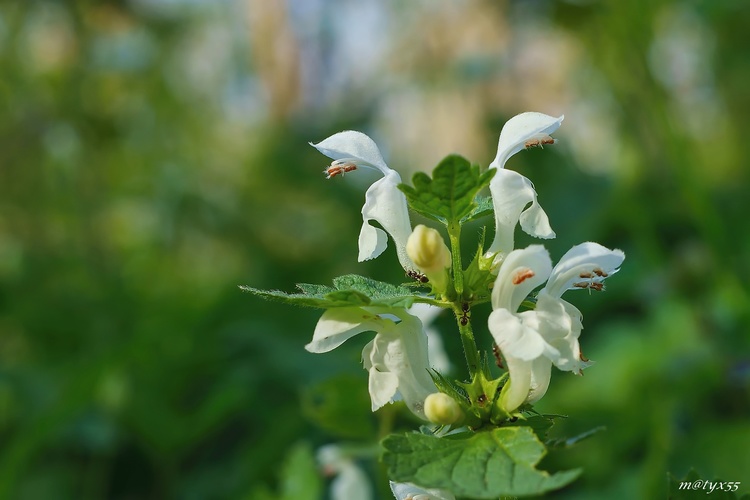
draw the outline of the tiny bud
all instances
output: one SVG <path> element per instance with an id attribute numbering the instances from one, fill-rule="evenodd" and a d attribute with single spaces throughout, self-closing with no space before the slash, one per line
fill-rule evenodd
<path id="1" fill-rule="evenodd" d="M 437 230 L 421 225 L 417 225 L 407 240 L 406 249 L 408 255 L 417 267 L 424 273 L 435 288 L 444 289 L 446 285 L 447 277 L 446 269 L 450 267 L 451 263 L 451 254 L 442 237 Z"/>
<path id="2" fill-rule="evenodd" d="M 445 393 L 434 393 L 427 396 L 424 403 L 424 411 L 427 418 L 433 423 L 441 425 L 447 425 L 455 423 L 463 417 L 463 413 L 457 402 Z"/>

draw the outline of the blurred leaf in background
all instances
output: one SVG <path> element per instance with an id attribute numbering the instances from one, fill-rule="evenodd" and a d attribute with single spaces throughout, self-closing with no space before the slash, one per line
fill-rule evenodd
<path id="1" fill-rule="evenodd" d="M 393 283 L 405 281 L 392 251 L 375 263 L 356 263 L 356 240 L 367 173 L 324 182 L 320 157 L 308 145 L 342 129 L 362 129 L 384 148 L 389 164 L 407 178 L 455 152 L 485 167 L 491 160 L 501 124 L 517 112 L 533 110 L 566 117 L 553 153 L 530 151 L 515 158 L 513 167 L 531 178 L 560 238 L 549 245 L 554 258 L 585 238 L 625 250 L 629 262 L 604 300 L 579 299 L 586 321 L 586 355 L 598 362 L 583 379 L 559 375 L 539 410 L 570 415 L 555 432 L 571 436 L 602 425 L 608 428 L 571 449 L 545 457 L 542 469 L 585 469 L 580 479 L 555 496 L 563 498 L 664 497 L 667 473 L 682 478 L 692 466 L 703 479 L 744 480 L 750 443 L 750 249 L 750 174 L 742 137 L 750 119 L 749 5 L 741 0 L 714 2 L 643 1 L 627 2 L 504 1 L 430 2 L 291 0 L 60 2 L 38 0 L 0 4 L 0 437 L 0 498 L 240 498 L 260 491 L 293 492 L 292 463 L 311 481 L 313 449 L 342 438 L 365 444 L 377 438 L 375 420 L 360 407 L 366 374 L 356 367 L 362 346 L 355 341 L 324 357 L 305 353 L 318 313 L 261 301 L 237 290 L 239 284 L 292 291 L 296 282 L 329 283 L 333 276 L 354 273 Z M 368 469 L 381 492 L 387 490 L 381 469 L 372 461 Z M 327 420 L 346 405 L 347 426 Z M 446 346 L 458 345 L 452 329 L 444 329 Z M 336 395 L 339 387 L 351 387 L 351 400 Z M 489 334 L 480 328 L 476 335 L 489 347 Z"/>

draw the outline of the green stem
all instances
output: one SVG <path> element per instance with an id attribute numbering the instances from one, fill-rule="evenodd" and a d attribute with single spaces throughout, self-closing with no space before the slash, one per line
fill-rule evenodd
<path id="1" fill-rule="evenodd" d="M 475 374 L 478 372 L 480 364 L 480 354 L 477 348 L 470 320 L 468 317 L 468 311 L 464 312 L 460 303 L 453 306 L 456 317 L 463 348 L 465 353 L 470 376 L 469 380 L 473 380 Z M 466 318 L 465 324 L 462 324 L 462 318 Z"/>
<path id="2" fill-rule="evenodd" d="M 453 309 L 456 316 L 463 348 L 465 353 L 471 381 L 479 369 L 479 354 L 474 337 L 470 319 L 468 315 L 468 310 L 464 311 L 464 300 L 463 293 L 464 289 L 463 278 L 463 271 L 460 247 L 460 239 L 461 227 L 458 222 L 452 222 L 448 224 L 448 231 L 451 248 L 452 268 L 453 281 L 456 294 L 456 298 L 453 304 Z"/>

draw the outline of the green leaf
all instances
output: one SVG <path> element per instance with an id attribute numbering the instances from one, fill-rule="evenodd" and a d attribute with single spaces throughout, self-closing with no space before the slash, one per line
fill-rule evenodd
<path id="1" fill-rule="evenodd" d="M 426 488 L 444 488 L 459 496 L 484 499 L 497 498 L 502 495 L 535 495 L 557 489 L 573 481 L 580 473 L 579 469 L 550 474 L 535 467 L 547 451 L 529 427 L 501 427 L 491 431 L 450 435 L 442 438 L 414 433 L 402 435 L 390 435 L 381 442 L 385 449 L 383 460 L 387 466 L 390 480 L 401 482 L 410 482 Z"/>
<path id="2" fill-rule="evenodd" d="M 346 439 L 369 439 L 375 432 L 374 421 L 367 384 L 362 378 L 343 374 L 306 388 L 302 393 L 302 410 L 305 416 L 331 435 Z"/>
<path id="3" fill-rule="evenodd" d="M 492 199 L 490 196 L 477 196 L 475 200 L 476 205 L 471 212 L 461 219 L 461 223 L 469 222 L 493 214 L 494 210 Z"/>
<path id="4" fill-rule="evenodd" d="M 282 467 L 280 481 L 280 499 L 285 500 L 318 500 L 322 494 L 322 483 L 313 453 L 309 444 L 304 442 L 296 445 L 289 451 Z"/>
<path id="5" fill-rule="evenodd" d="M 276 290 L 262 290 L 247 286 L 239 286 L 242 290 L 267 299 L 301 306 L 323 308 L 361 306 L 410 307 L 419 296 L 407 287 L 393 285 L 357 275 L 346 275 L 334 279 L 332 287 L 323 285 L 307 284 L 298 284 L 297 286 L 301 292 L 292 294 Z"/>
<path id="6" fill-rule="evenodd" d="M 472 166 L 464 157 L 456 155 L 449 155 L 439 163 L 432 173 L 432 178 L 421 171 L 412 177 L 413 187 L 403 184 L 398 186 L 405 194 L 411 208 L 425 217 L 445 223 L 458 222 L 473 212 L 477 206 L 475 199 L 478 192 L 488 185 L 495 172 L 494 168 L 480 174 L 479 165 Z"/>

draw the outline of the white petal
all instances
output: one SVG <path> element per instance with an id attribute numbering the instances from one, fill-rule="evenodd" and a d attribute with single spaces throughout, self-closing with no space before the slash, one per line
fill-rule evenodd
<path id="1" fill-rule="evenodd" d="M 369 372 L 368 389 L 370 394 L 373 412 L 385 405 L 394 401 L 398 390 L 399 381 L 397 375 L 388 371 L 387 367 L 384 366 L 383 359 L 388 349 L 388 339 L 379 334 L 375 338 L 364 347 L 362 354 L 364 367 Z"/>
<path id="2" fill-rule="evenodd" d="M 348 160 L 361 165 L 366 165 L 374 167 L 380 170 L 385 174 L 390 171 L 385 162 L 376 144 L 369 136 L 357 131 L 345 131 L 334 134 L 317 144 L 309 143 L 322 153 L 332 159 L 337 160 Z"/>
<path id="3" fill-rule="evenodd" d="M 546 281 L 552 268 L 551 260 L 546 249 L 540 245 L 532 245 L 524 249 L 511 251 L 501 264 L 492 292 L 492 305 L 493 309 L 503 308 L 513 312 L 517 311 L 519 306 L 531 291 Z"/>
<path id="4" fill-rule="evenodd" d="M 317 323 L 311 342 L 305 346 L 306 350 L 313 353 L 322 353 L 327 352 L 337 347 L 350 338 L 365 331 L 376 331 L 382 328 L 384 321 L 371 311 L 356 307 L 344 307 L 340 308 L 332 308 L 325 311 Z"/>
<path id="5" fill-rule="evenodd" d="M 488 251 L 492 253 L 500 252 L 506 254 L 513 249 L 515 228 L 520 220 L 523 231 L 533 236 L 546 239 L 554 238 L 555 234 L 551 227 L 547 216 L 537 201 L 537 194 L 530 180 L 514 171 L 499 169 L 491 181 L 490 186 L 495 216 L 496 230 L 494 240 Z M 530 202 L 529 208 L 525 209 Z"/>
<path id="6" fill-rule="evenodd" d="M 372 499 L 372 495 L 370 483 L 368 478 L 364 471 L 350 460 L 341 469 L 337 477 L 331 483 L 331 500 L 348 500 L 355 499 L 368 500 Z"/>
<path id="7" fill-rule="evenodd" d="M 406 244 L 412 231 L 406 198 L 397 186 L 401 183 L 401 179 L 397 171 L 389 170 L 383 178 L 373 183 L 367 191 L 365 203 L 362 209 L 363 225 L 359 239 L 359 261 L 368 260 L 379 256 L 386 247 L 386 241 L 384 232 L 369 225 L 370 220 L 376 221 L 390 234 L 394 241 L 399 261 L 405 270 L 416 270 L 416 267 L 406 253 Z"/>
<path id="8" fill-rule="evenodd" d="M 551 368 L 552 364 L 550 360 L 544 356 L 533 361 L 531 365 L 531 374 L 530 389 L 526 401 L 529 403 L 535 403 L 544 396 L 549 386 L 551 375 Z"/>
<path id="9" fill-rule="evenodd" d="M 566 301 L 552 296 L 543 290 L 539 294 L 535 312 L 540 319 L 538 331 L 548 344 L 555 348 L 557 354 L 547 356 L 559 370 L 577 373 L 589 366 L 594 362 L 582 360 L 579 339 L 582 328 L 580 311 Z"/>
<path id="10" fill-rule="evenodd" d="M 500 169 L 504 167 L 505 163 L 511 156 L 524 148 L 526 142 L 536 137 L 552 134 L 562 123 L 564 115 L 557 118 L 537 112 L 525 112 L 513 117 L 504 125 L 499 137 L 497 154 L 490 166 Z"/>
<path id="11" fill-rule="evenodd" d="M 501 395 L 501 404 L 505 411 L 509 413 L 515 410 L 527 400 L 531 386 L 531 370 L 532 362 L 506 356 L 505 360 L 509 373 L 509 380 L 503 388 Z"/>
<path id="12" fill-rule="evenodd" d="M 451 370 L 451 362 L 445 350 L 443 340 L 438 330 L 431 326 L 434 320 L 444 309 L 440 307 L 429 304 L 421 303 L 415 303 L 408 310 L 409 313 L 419 318 L 423 325 L 428 341 L 428 351 L 430 366 L 434 369 L 441 373 L 445 373 Z"/>
<path id="13" fill-rule="evenodd" d="M 614 274 L 622 263 L 625 257 L 621 250 L 611 250 L 595 242 L 587 242 L 572 247 L 561 259 L 551 272 L 549 281 L 545 289 L 553 296 L 560 297 L 565 290 L 577 288 L 572 285 L 577 282 L 586 282 L 590 276 L 599 281 L 608 275 Z M 603 276 L 596 276 L 598 272 L 603 272 Z"/>
<path id="14" fill-rule="evenodd" d="M 539 333 L 525 325 L 521 317 L 501 308 L 493 310 L 488 319 L 488 328 L 496 343 L 501 350 L 504 356 L 529 361 L 535 359 L 543 354 L 548 347 Z"/>
<path id="15" fill-rule="evenodd" d="M 428 489 L 420 487 L 410 483 L 397 483 L 390 480 L 390 485 L 392 493 L 397 500 L 455 500 L 455 496 L 447 490 L 435 489 Z"/>

